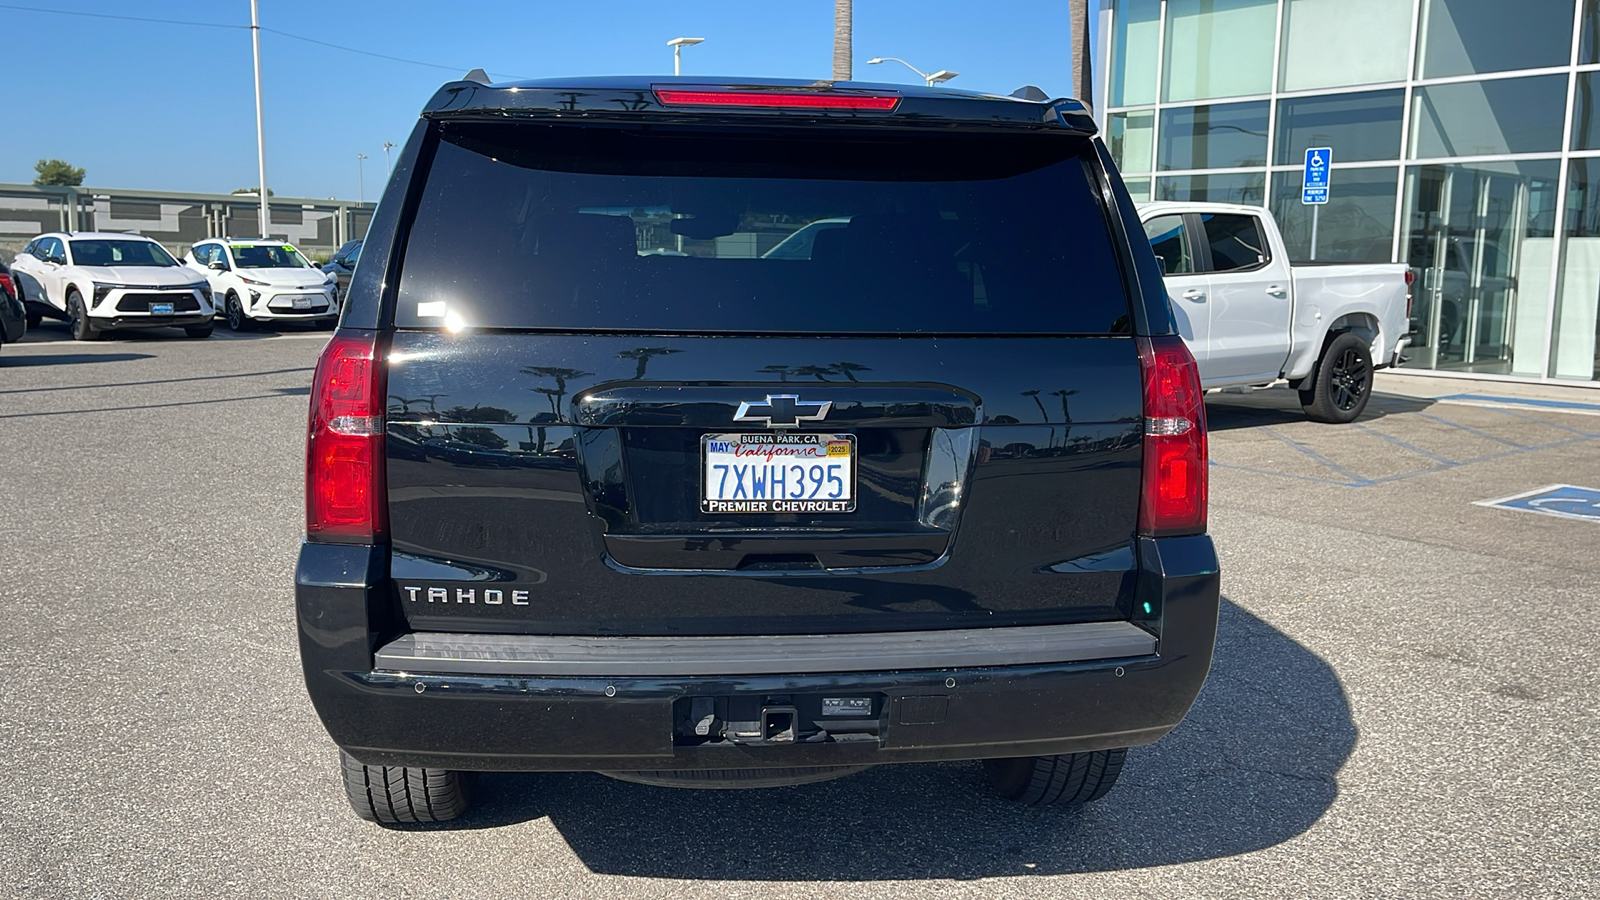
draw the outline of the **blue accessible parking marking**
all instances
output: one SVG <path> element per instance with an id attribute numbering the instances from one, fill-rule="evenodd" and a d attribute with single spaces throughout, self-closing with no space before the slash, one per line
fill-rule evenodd
<path id="1" fill-rule="evenodd" d="M 1583 519 L 1600 522 L 1600 490 L 1572 485 L 1552 485 L 1496 500 L 1474 501 L 1476 505 L 1536 513 L 1566 518 Z"/>

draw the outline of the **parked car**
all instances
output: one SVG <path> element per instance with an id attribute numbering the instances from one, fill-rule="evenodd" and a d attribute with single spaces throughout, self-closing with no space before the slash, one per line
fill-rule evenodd
<path id="1" fill-rule="evenodd" d="M 1284 380 L 1297 390 L 1307 415 L 1317 422 L 1346 423 L 1360 416 L 1370 398 L 1374 370 L 1398 364 L 1408 341 L 1411 274 L 1406 264 L 1290 264 L 1277 223 L 1267 209 L 1229 204 L 1161 202 L 1140 207 L 1145 232 L 1162 264 L 1174 320 L 1197 360 L 1204 389 L 1261 386 Z"/>
<path id="2" fill-rule="evenodd" d="M 358 262 L 363 241 L 356 239 L 347 242 L 340 247 L 329 261 L 320 268 L 324 273 L 334 275 L 337 280 L 335 297 L 340 299 L 348 289 L 351 276 Z"/>
<path id="3" fill-rule="evenodd" d="M 875 764 L 981 759 L 1000 795 L 1029 804 L 1092 802 L 1115 783 L 1128 747 L 1158 740 L 1184 717 L 1209 671 L 1219 604 L 1218 558 L 1206 530 L 1206 431 L 1195 359 L 1171 326 L 1159 268 L 1091 117 L 1077 101 L 1035 102 L 947 90 L 768 81 L 692 85 L 618 78 L 443 86 L 418 122 L 370 228 L 339 327 L 317 364 L 310 404 L 306 531 L 296 575 L 300 650 L 310 697 L 340 751 L 347 797 L 359 816 L 387 824 L 448 819 L 465 810 L 474 771 L 594 770 L 625 780 L 688 787 L 748 787 L 834 778 Z M 835 219 L 801 259 L 761 259 L 756 238 Z M 640 252 L 664 221 L 686 255 Z"/>
<path id="4" fill-rule="evenodd" d="M 209 285 L 181 264 L 156 241 L 136 234 L 60 232 L 41 235 L 28 243 L 11 264 L 13 278 L 27 310 L 29 327 L 36 327 L 43 317 L 67 320 L 75 340 L 96 340 L 105 330 L 178 326 L 191 338 L 206 338 L 212 333 L 214 313 Z"/>
<path id="5" fill-rule="evenodd" d="M 270 321 L 312 321 L 331 325 L 338 317 L 333 276 L 323 274 L 292 245 L 266 239 L 244 240 L 223 238 L 200 241 L 194 244 L 185 258 L 185 265 L 205 276 L 230 328 L 236 332 L 250 330 L 260 323 Z"/>
<path id="6" fill-rule="evenodd" d="M 16 293 L 13 280 L 9 268 L 0 261 L 0 344 L 13 343 L 21 339 L 27 328 L 26 315 L 22 304 Z"/>

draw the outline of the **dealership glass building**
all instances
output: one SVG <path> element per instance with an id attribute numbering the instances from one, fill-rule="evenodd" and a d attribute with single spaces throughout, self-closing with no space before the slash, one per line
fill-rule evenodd
<path id="1" fill-rule="evenodd" d="M 1095 110 L 1135 199 L 1234 202 L 1269 206 L 1282 227 L 1293 261 L 1407 262 L 1417 271 L 1409 368 L 1521 379 L 1600 383 L 1600 2 L 1594 0 L 1100 0 Z M 1300 204 L 1305 150 L 1332 147 L 1331 200 L 1319 209 Z"/>

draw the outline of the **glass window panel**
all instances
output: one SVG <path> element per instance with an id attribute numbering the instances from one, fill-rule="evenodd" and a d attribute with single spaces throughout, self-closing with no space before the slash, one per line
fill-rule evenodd
<path id="1" fill-rule="evenodd" d="M 1256 216 L 1224 213 L 1208 213 L 1200 215 L 1211 253 L 1211 271 L 1219 273 L 1249 269 L 1269 262 L 1270 252 L 1260 230 Z"/>
<path id="2" fill-rule="evenodd" d="M 1169 170 L 1265 166 L 1267 151 L 1268 106 L 1266 101 L 1168 109 L 1162 111 L 1158 169 Z"/>
<path id="3" fill-rule="evenodd" d="M 1192 251 L 1186 232 L 1185 221 L 1183 215 L 1168 215 L 1154 218 L 1144 224 L 1145 234 L 1162 266 L 1164 275 L 1190 274 L 1194 271 Z"/>
<path id="4" fill-rule="evenodd" d="M 1573 112 L 1572 147 L 1576 150 L 1589 150 L 1600 149 L 1600 110 L 1596 107 L 1600 98 L 1600 72 L 1579 72 L 1576 83 L 1577 89 Z"/>
<path id="5" fill-rule="evenodd" d="M 1398 168 L 1362 169 L 1335 168 L 1331 173 L 1329 202 L 1317 208 L 1301 203 L 1302 172 L 1274 172 L 1271 208 L 1282 232 L 1291 262 L 1319 261 L 1340 262 L 1391 262 Z M 1311 240 L 1313 215 L 1316 219 L 1317 238 L 1314 254 Z"/>
<path id="6" fill-rule="evenodd" d="M 1284 40 L 1282 50 L 1282 90 L 1293 91 L 1399 81 L 1406 80 L 1413 3 L 1393 0 L 1290 0 L 1285 12 Z"/>
<path id="7" fill-rule="evenodd" d="M 1579 33 L 1579 65 L 1600 63 L 1600 0 L 1582 0 L 1583 6 L 1582 22 Z"/>
<path id="8" fill-rule="evenodd" d="M 1557 75 L 1417 87 L 1414 96 L 1412 158 L 1421 158 L 1554 151 L 1561 150 L 1567 76 Z"/>
<path id="9" fill-rule="evenodd" d="M 1555 204 L 1560 164 L 1556 159 L 1537 161 L 1415 166 L 1407 169 L 1402 255 L 1421 274 L 1413 293 L 1413 342 L 1408 366 L 1504 374 L 1541 374 L 1555 237 Z"/>
<path id="10" fill-rule="evenodd" d="M 1121 0 L 1115 6 L 1110 63 L 1110 105 L 1114 107 L 1155 103 L 1160 31 L 1160 0 Z"/>
<path id="11" fill-rule="evenodd" d="M 1262 205 L 1265 183 L 1265 173 L 1234 173 L 1230 174 L 1169 176 L 1155 179 L 1155 198 L 1159 201 L 1198 202 L 1224 202 L 1253 205 Z"/>
<path id="12" fill-rule="evenodd" d="M 1286 99 L 1279 102 L 1277 164 L 1299 164 L 1303 162 L 1305 150 L 1314 147 L 1332 147 L 1334 161 L 1347 162 L 1398 158 L 1401 153 L 1404 96 L 1402 90 L 1393 90 Z"/>
<path id="13" fill-rule="evenodd" d="M 1152 166 L 1154 112 L 1111 113 L 1108 123 L 1110 151 L 1120 171 L 1135 173 L 1151 172 Z"/>
<path id="14" fill-rule="evenodd" d="M 1494 0 L 1425 0 L 1419 51 L 1420 77 L 1432 78 L 1565 65 L 1569 64 L 1572 35 L 1573 0 Z"/>
<path id="15" fill-rule="evenodd" d="M 1600 308 L 1600 159 L 1574 159 L 1570 165 L 1561 267 L 1549 372 L 1551 377 L 1600 381 Z"/>
<path id="16" fill-rule="evenodd" d="M 1150 198 L 1151 178 L 1125 178 L 1124 183 L 1132 199 L 1137 203 L 1147 202 Z"/>
<path id="17" fill-rule="evenodd" d="M 1277 0 L 1168 0 L 1164 96 L 1168 103 L 1267 93 L 1271 87 Z"/>

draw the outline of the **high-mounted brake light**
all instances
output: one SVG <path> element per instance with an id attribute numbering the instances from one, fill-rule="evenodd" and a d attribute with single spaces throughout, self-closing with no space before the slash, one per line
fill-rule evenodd
<path id="1" fill-rule="evenodd" d="M 898 94 L 880 94 L 836 92 L 681 89 L 657 87 L 654 92 L 662 105 L 691 106 L 722 106 L 838 110 L 892 111 L 901 99 Z"/>
<path id="2" fill-rule="evenodd" d="M 384 394 L 384 372 L 376 335 L 335 336 L 322 353 L 315 372 L 311 394 L 306 483 L 306 530 L 308 540 L 363 543 L 376 539 L 387 529 L 384 469 L 384 420 L 382 402 Z"/>
<path id="3" fill-rule="evenodd" d="M 1205 415 L 1197 364 L 1181 337 L 1172 335 L 1137 338 L 1144 385 L 1144 429 L 1143 490 L 1138 522 L 1139 533 L 1151 536 L 1166 536 L 1204 533 L 1207 519 L 1208 460 Z"/>

